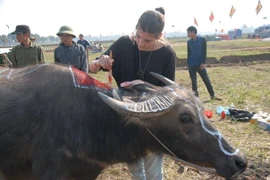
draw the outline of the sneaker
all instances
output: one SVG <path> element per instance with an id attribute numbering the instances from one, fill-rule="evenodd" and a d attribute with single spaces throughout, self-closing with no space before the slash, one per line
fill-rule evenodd
<path id="1" fill-rule="evenodd" d="M 222 99 L 215 96 L 211 96 L 211 100 L 216 100 L 221 101 Z"/>

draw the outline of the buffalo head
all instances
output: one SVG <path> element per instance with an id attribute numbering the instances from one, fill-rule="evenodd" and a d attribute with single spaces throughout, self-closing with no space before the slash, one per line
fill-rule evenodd
<path id="1" fill-rule="evenodd" d="M 214 168 L 217 174 L 225 178 L 235 177 L 244 171 L 247 165 L 247 161 L 243 153 L 233 147 L 226 141 L 222 135 L 211 123 L 204 114 L 204 107 L 202 103 L 191 91 L 160 75 L 155 73 L 150 73 L 167 85 L 164 87 L 157 87 L 145 82 L 138 83 L 132 87 L 133 96 L 121 93 L 112 98 L 100 92 L 100 96 L 112 109 L 125 116 L 126 123 L 134 123 L 146 127 L 159 143 L 163 152 L 171 155 L 188 163 L 188 165 L 204 170 L 202 167 L 207 167 Z M 153 147 L 152 151 L 157 151 Z"/>

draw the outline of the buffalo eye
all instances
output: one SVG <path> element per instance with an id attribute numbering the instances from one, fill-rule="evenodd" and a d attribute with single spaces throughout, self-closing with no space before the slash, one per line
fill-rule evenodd
<path id="1" fill-rule="evenodd" d="M 185 114 L 180 115 L 180 122 L 185 123 L 183 124 L 187 124 L 191 122 L 192 122 L 191 116 L 190 115 L 185 113 Z"/>

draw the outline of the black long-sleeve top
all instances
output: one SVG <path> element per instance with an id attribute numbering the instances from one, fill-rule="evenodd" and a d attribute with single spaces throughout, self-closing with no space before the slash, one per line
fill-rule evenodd
<path id="1" fill-rule="evenodd" d="M 141 51 L 140 54 L 136 42 L 131 40 L 129 36 L 122 36 L 114 43 L 111 46 L 104 54 L 109 55 L 110 49 L 112 52 L 114 61 L 112 69 L 113 76 L 119 87 L 122 82 L 131 81 L 136 79 L 140 79 L 138 72 L 140 68 L 140 58 L 141 60 L 141 69 L 146 71 L 143 80 L 157 86 L 164 86 L 164 84 L 148 73 L 151 72 L 155 72 L 164 76 L 174 81 L 175 77 L 175 70 L 176 56 L 175 52 L 172 47 L 168 45 L 164 46 L 157 50 L 152 51 Z M 150 53 L 151 55 L 148 64 L 147 63 Z M 141 58 L 139 57 L 141 53 Z"/>

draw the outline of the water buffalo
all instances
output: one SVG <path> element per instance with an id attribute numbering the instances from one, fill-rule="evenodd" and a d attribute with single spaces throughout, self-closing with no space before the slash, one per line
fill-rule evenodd
<path id="1" fill-rule="evenodd" d="M 194 96 L 192 92 L 157 74 L 152 73 L 156 78 L 165 83 L 166 87 L 158 87 L 145 83 L 134 85 L 130 90 L 116 91 L 86 74 L 74 68 L 53 64 L 44 64 L 18 69 L 0 68 L 0 167 L 8 179 L 15 179 L 15 176 L 30 176 L 44 180 L 68 180 L 73 179 L 84 180 L 95 179 L 103 169 L 113 164 L 121 162 L 131 162 L 149 152 L 162 152 L 196 165 L 214 168 L 219 176 L 228 178 L 235 177 L 244 171 L 248 163 L 242 152 L 233 148 L 211 124 L 204 114 L 203 104 Z"/>

